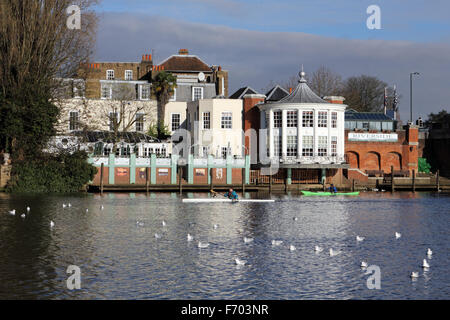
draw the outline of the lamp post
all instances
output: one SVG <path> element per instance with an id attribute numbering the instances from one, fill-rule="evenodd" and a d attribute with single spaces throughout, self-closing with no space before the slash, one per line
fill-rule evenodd
<path id="1" fill-rule="evenodd" d="M 413 75 L 420 75 L 420 73 L 418 72 L 412 72 L 414 73 L 410 73 L 410 122 L 412 125 L 413 119 L 413 101 L 412 103 L 413 97 L 412 88 L 412 83 Z"/>

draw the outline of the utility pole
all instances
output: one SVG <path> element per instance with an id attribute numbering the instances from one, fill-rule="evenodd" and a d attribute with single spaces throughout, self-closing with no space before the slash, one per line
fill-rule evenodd
<path id="1" fill-rule="evenodd" d="M 420 73 L 416 72 L 412 72 L 414 73 L 410 73 L 410 122 L 412 125 L 413 119 L 413 92 L 412 94 L 413 88 L 412 82 L 413 78 L 413 75 L 420 75 Z"/>

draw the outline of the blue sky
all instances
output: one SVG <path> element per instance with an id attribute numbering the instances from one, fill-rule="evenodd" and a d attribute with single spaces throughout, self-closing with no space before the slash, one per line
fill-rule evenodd
<path id="1" fill-rule="evenodd" d="M 233 28 L 257 31 L 282 32 L 302 32 L 340 38 L 363 39 L 405 40 L 422 42 L 439 41 L 450 41 L 450 1 L 444 0 L 341 0 L 224 0 L 104 0 L 98 10 L 104 12 L 120 12 L 139 13 L 162 16 L 179 20 L 214 25 L 221 25 Z M 382 30 L 370 30 L 366 28 L 367 12 L 367 6 L 377 4 L 381 8 Z"/>
<path id="2" fill-rule="evenodd" d="M 154 60 L 156 64 L 183 48 L 189 49 L 190 53 L 197 55 L 210 65 L 220 65 L 229 72 L 230 94 L 242 86 L 250 86 L 262 93 L 271 83 L 283 83 L 293 76 L 297 75 L 302 63 L 308 75 L 323 65 L 346 77 L 364 74 L 377 77 L 392 86 L 397 85 L 400 97 L 400 113 L 403 120 L 409 118 L 409 72 L 417 71 L 422 74 L 414 79 L 414 117 L 425 117 L 430 113 L 446 109 L 450 111 L 450 85 L 448 78 L 450 63 L 450 0 L 280 0 L 106 0 L 97 9 L 100 19 L 95 56 L 96 61 L 139 61 L 142 54 L 154 53 Z M 370 30 L 366 27 L 367 7 L 373 4 L 379 5 L 381 12 L 381 30 Z"/>

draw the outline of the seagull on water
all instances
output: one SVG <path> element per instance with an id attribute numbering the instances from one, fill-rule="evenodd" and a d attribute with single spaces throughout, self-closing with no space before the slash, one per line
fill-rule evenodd
<path id="1" fill-rule="evenodd" d="M 104 206 L 102 204 L 100 208 L 102 210 L 104 210 Z"/>
<path id="2" fill-rule="evenodd" d="M 163 219 L 162 224 L 162 226 L 165 227 L 166 225 L 166 223 Z"/>
<path id="3" fill-rule="evenodd" d="M 366 239 L 364 238 L 366 237 L 358 236 L 357 234 L 356 239 L 359 243 L 360 242 Z"/>
<path id="4" fill-rule="evenodd" d="M 429 247 L 427 251 L 427 256 L 430 257 L 431 257 L 433 253 L 431 249 Z"/>
<path id="5" fill-rule="evenodd" d="M 251 238 L 244 237 L 243 239 L 244 243 L 249 243 L 253 241 L 255 239 Z"/>
<path id="6" fill-rule="evenodd" d="M 401 233 L 397 232 L 395 232 L 395 236 L 397 240 L 398 239 L 401 237 Z"/>
<path id="7" fill-rule="evenodd" d="M 29 206 L 27 206 L 27 212 L 29 212 L 31 210 Z"/>
<path id="8" fill-rule="evenodd" d="M 334 251 L 331 247 L 329 250 L 329 255 L 331 256 L 335 256 L 339 254 L 341 252 L 339 251 Z"/>
<path id="9" fill-rule="evenodd" d="M 135 223 L 139 226 L 144 226 L 144 222 L 138 221 Z"/>
<path id="10" fill-rule="evenodd" d="M 72 206 L 71 203 L 68 203 L 68 207 L 71 207 Z"/>
<path id="11" fill-rule="evenodd" d="M 235 258 L 235 261 L 236 265 L 245 265 L 246 263 L 246 261 L 244 260 L 240 260 L 239 258 Z"/>
<path id="12" fill-rule="evenodd" d="M 194 237 L 192 235 L 188 234 L 187 235 L 187 241 L 193 241 Z"/>
<path id="13" fill-rule="evenodd" d="M 21 218 L 25 218 L 26 216 L 27 215 L 23 214 L 22 213 Z"/>
<path id="14" fill-rule="evenodd" d="M 63 204 L 62 207 L 65 208 L 66 208 L 66 204 Z"/>
<path id="15" fill-rule="evenodd" d="M 361 264 L 361 268 L 367 268 L 368 267 L 368 263 L 364 261 L 362 261 Z"/>
<path id="16" fill-rule="evenodd" d="M 294 217 L 293 220 L 296 221 L 299 219 L 296 217 Z"/>
<path id="17" fill-rule="evenodd" d="M 90 209 L 86 209 L 86 214 L 89 210 Z"/>
<path id="18" fill-rule="evenodd" d="M 280 240 L 272 240 L 272 245 L 274 246 L 278 246 L 282 244 L 284 242 Z"/>
<path id="19" fill-rule="evenodd" d="M 198 244 L 198 248 L 207 248 L 209 245 L 209 243 L 203 243 L 199 241 Z"/>
<path id="20" fill-rule="evenodd" d="M 323 248 L 319 246 L 316 245 L 315 248 L 315 252 L 322 252 L 323 250 Z"/>
<path id="21" fill-rule="evenodd" d="M 154 235 L 156 239 L 160 239 L 161 237 L 158 233 L 154 233 L 156 234 Z"/>
<path id="22" fill-rule="evenodd" d="M 297 248 L 293 245 L 290 245 L 289 250 L 291 251 L 295 251 L 296 249 Z"/>
<path id="23" fill-rule="evenodd" d="M 419 272 L 412 272 L 410 276 L 412 278 L 418 278 L 419 276 Z"/>
<path id="24" fill-rule="evenodd" d="M 14 208 L 13 210 L 9 211 L 9 214 L 14 215 L 15 215 L 16 211 Z"/>
<path id="25" fill-rule="evenodd" d="M 214 224 L 213 228 L 216 229 L 218 229 L 219 225 L 218 224 Z"/>
<path id="26" fill-rule="evenodd" d="M 55 224 L 53 221 L 50 221 L 50 227 L 53 228 Z"/>
<path id="27" fill-rule="evenodd" d="M 425 268 L 430 268 L 430 266 L 425 258 L 424 260 L 423 258 L 423 263 L 422 267 Z"/>

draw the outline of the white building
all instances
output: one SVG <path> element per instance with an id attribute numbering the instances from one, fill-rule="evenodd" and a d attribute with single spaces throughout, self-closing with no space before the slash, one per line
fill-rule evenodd
<path id="1" fill-rule="evenodd" d="M 243 157 L 245 154 L 243 143 L 243 131 L 242 127 L 243 121 L 242 117 L 243 109 L 243 104 L 242 100 L 217 98 L 218 99 L 207 99 L 189 102 L 187 110 L 187 129 L 191 136 L 191 152 L 196 156 L 206 157 L 212 155 L 217 158 L 226 158 L 226 156 Z"/>
<path id="2" fill-rule="evenodd" d="M 261 120 L 260 129 L 267 129 L 267 154 L 270 159 L 287 165 L 296 164 L 295 168 L 308 168 L 307 164 L 333 165 L 345 163 L 344 150 L 345 134 L 344 136 L 345 122 L 344 116 L 346 105 L 327 102 L 315 94 L 308 86 L 305 79 L 305 73 L 301 72 L 298 86 L 289 95 L 278 101 L 260 104 Z M 320 166 L 320 168 L 340 168 L 333 166 Z"/>

